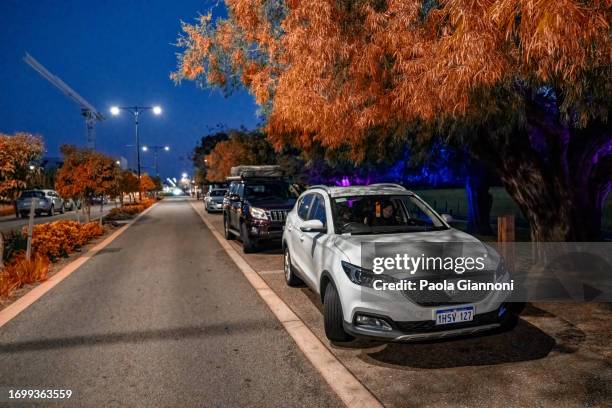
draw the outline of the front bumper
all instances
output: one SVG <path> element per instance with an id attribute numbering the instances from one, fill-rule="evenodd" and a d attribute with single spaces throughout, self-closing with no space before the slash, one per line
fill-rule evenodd
<path id="1" fill-rule="evenodd" d="M 498 328 L 508 319 L 513 319 L 512 314 L 506 304 L 508 293 L 492 291 L 479 300 L 464 303 L 474 306 L 474 320 L 467 322 L 463 322 L 444 325 L 435 325 L 435 311 L 452 307 L 460 307 L 464 304 L 455 304 L 421 305 L 416 303 L 400 291 L 377 291 L 371 288 L 356 285 L 352 283 L 343 271 L 336 275 L 337 285 L 342 303 L 345 330 L 356 337 L 365 337 L 389 341 L 413 341 L 461 336 Z M 381 318 L 390 324 L 393 330 L 385 330 L 369 329 L 355 325 L 355 319 L 358 314 Z M 510 277 L 506 274 L 500 281 L 506 282 Z"/>
<path id="2" fill-rule="evenodd" d="M 206 203 L 207 209 L 210 211 L 223 211 L 223 203 L 221 202 L 218 203 L 209 201 L 209 202 Z"/>
<path id="3" fill-rule="evenodd" d="M 281 239 L 282 237 L 284 226 L 284 222 L 277 222 L 266 220 L 251 220 L 251 221 L 248 227 L 249 236 L 254 239 L 259 240 L 270 240 Z"/>
<path id="4" fill-rule="evenodd" d="M 346 332 L 356 337 L 395 342 L 407 342 L 448 338 L 471 335 L 495 329 L 501 327 L 506 319 L 511 319 L 510 312 L 503 306 L 498 309 L 485 313 L 475 315 L 473 321 L 456 323 L 447 325 L 436 325 L 434 320 L 396 322 L 385 316 L 371 314 L 371 316 L 383 319 L 392 326 L 392 330 L 386 330 L 388 331 L 368 329 L 360 326 L 354 323 L 344 322 L 344 328 Z"/>

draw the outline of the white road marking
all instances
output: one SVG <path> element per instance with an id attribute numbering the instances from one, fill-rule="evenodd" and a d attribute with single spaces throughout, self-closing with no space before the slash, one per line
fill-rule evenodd
<path id="1" fill-rule="evenodd" d="M 216 229 L 206 218 L 203 211 L 192 201 L 191 205 L 220 244 L 268 306 L 290 335 L 307 358 L 320 373 L 326 381 L 347 407 L 354 408 L 374 408 L 383 406 L 376 398 L 329 350 L 290 308 L 267 284 L 249 264 Z"/>
<path id="2" fill-rule="evenodd" d="M 66 278 L 76 270 L 100 251 L 106 247 L 142 216 L 151 210 L 157 203 L 156 203 L 141 213 L 132 221 L 126 225 L 121 227 L 109 236 L 86 252 L 86 253 L 79 256 L 47 280 L 41 283 L 28 292 L 4 309 L 0 311 L 0 328 L 26 309 L 54 287 Z"/>

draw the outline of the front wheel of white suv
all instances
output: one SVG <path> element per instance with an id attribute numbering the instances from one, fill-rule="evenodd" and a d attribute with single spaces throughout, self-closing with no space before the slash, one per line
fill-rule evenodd
<path id="1" fill-rule="evenodd" d="M 345 331 L 343 325 L 343 315 L 342 308 L 338 292 L 333 284 L 329 283 L 326 288 L 324 296 L 324 325 L 326 337 L 333 342 L 347 342 L 355 339 Z"/>
<path id="2" fill-rule="evenodd" d="M 291 258 L 290 253 L 287 247 L 284 250 L 284 273 L 286 282 L 288 286 L 294 287 L 302 285 L 302 281 L 295 275 L 292 269 L 291 262 Z"/>

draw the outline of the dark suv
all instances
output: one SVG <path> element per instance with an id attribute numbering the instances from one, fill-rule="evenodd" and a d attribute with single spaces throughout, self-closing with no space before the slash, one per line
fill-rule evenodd
<path id="1" fill-rule="evenodd" d="M 299 194 L 297 187 L 280 178 L 252 177 L 238 177 L 232 181 L 223 201 L 224 231 L 226 239 L 230 240 L 239 235 L 243 243 L 243 249 L 245 253 L 254 252 L 261 241 L 277 239 L 281 238 L 287 213 L 292 209 Z"/>

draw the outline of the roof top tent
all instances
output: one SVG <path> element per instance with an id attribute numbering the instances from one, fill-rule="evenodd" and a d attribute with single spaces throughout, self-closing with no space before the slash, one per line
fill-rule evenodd
<path id="1" fill-rule="evenodd" d="M 233 180 L 237 180 L 247 178 L 282 178 L 284 174 L 279 165 L 251 165 L 247 166 L 236 166 L 231 168 L 230 175 L 227 179 L 229 181 Z"/>

